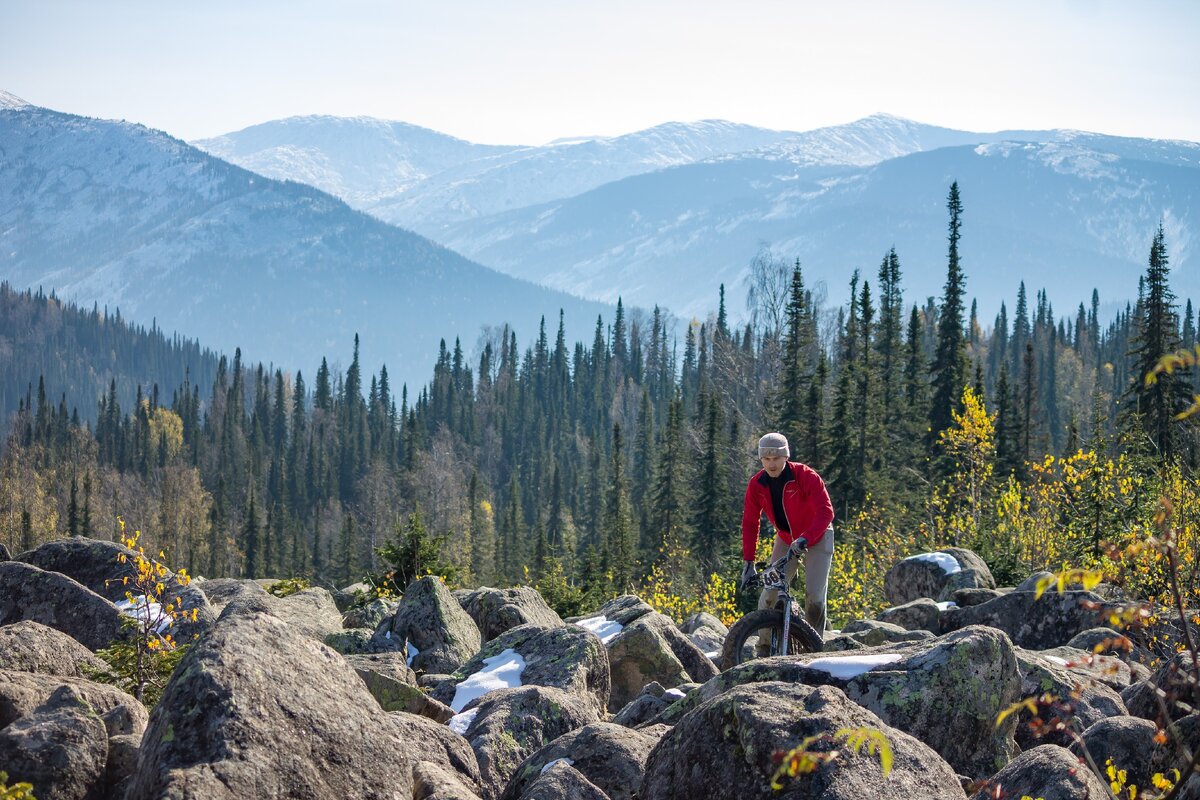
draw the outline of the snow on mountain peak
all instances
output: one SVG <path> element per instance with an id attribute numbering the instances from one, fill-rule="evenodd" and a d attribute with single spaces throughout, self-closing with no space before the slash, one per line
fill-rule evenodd
<path id="1" fill-rule="evenodd" d="M 0 109 L 6 109 L 15 110 L 32 107 L 29 103 L 20 98 L 15 95 L 0 89 Z"/>

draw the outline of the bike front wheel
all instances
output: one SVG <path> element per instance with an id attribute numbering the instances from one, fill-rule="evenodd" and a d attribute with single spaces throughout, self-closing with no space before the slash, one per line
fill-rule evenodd
<path id="1" fill-rule="evenodd" d="M 768 655 L 778 655 L 782 649 L 784 614 L 782 609 L 761 609 L 745 615 L 729 629 L 722 652 L 723 663 L 726 669 L 744 661 L 742 654 L 748 641 L 761 631 L 772 639 Z M 809 652 L 820 652 L 823 648 L 823 641 L 820 635 L 803 616 L 793 613 L 790 620 L 787 653 L 791 654 Z"/>

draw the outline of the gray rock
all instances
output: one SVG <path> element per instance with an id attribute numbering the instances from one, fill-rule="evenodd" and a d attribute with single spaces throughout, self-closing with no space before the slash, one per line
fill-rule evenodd
<path id="1" fill-rule="evenodd" d="M 840 635 L 849 637 L 861 644 L 868 647 L 872 647 L 895 642 L 918 641 L 933 638 L 933 634 L 925 629 L 908 630 L 901 626 L 891 623 L 875 620 L 856 620 L 842 628 Z"/>
<path id="2" fill-rule="evenodd" d="M 397 736 L 402 745 L 406 755 L 414 760 L 414 773 L 416 765 L 421 763 L 438 765 L 457 777 L 460 785 L 477 794 L 482 794 L 481 774 L 475 754 L 468 742 L 445 725 L 433 721 L 425 717 L 402 712 L 394 712 L 387 715 L 387 720 L 391 723 L 389 734 Z"/>
<path id="3" fill-rule="evenodd" d="M 216 614 L 220 614 L 231 601 L 246 596 L 264 596 L 269 594 L 257 581 L 250 579 L 222 578 L 218 579 L 197 580 L 194 584 L 206 597 Z"/>
<path id="4" fill-rule="evenodd" d="M 452 672 L 478 652 L 481 644 L 479 628 L 453 597 L 439 577 L 427 576 L 411 584 L 390 623 L 382 627 L 384 633 L 390 632 L 393 640 L 406 641 L 419 651 L 411 663 L 414 670 L 435 673 Z"/>
<path id="5" fill-rule="evenodd" d="M 687 618 L 679 627 L 686 634 L 692 634 L 700 630 L 707 628 L 716 631 L 722 638 L 728 634 L 728 628 L 715 616 L 706 612 L 696 612 Z"/>
<path id="6" fill-rule="evenodd" d="M 966 588 L 955 590 L 949 599 L 955 603 L 958 607 L 966 607 L 978 605 L 1006 593 L 1007 592 L 998 589 L 976 588 Z"/>
<path id="7" fill-rule="evenodd" d="M 35 549 L 18 555 L 17 559 L 45 570 L 61 573 L 94 592 L 112 601 L 123 600 L 130 587 L 121 580 L 126 577 L 131 579 L 137 575 L 134 563 L 135 552 L 119 543 L 80 536 L 75 536 L 44 543 Z M 163 598 L 189 616 L 184 620 L 182 613 L 172 629 L 172 636 L 183 644 L 203 634 L 213 623 L 216 613 L 210 606 L 203 592 L 196 586 L 181 580 L 174 571 L 169 570 L 163 581 L 167 588 Z M 196 613 L 196 621 L 189 619 L 193 609 Z"/>
<path id="8" fill-rule="evenodd" d="M 1057 745 L 1045 744 L 1023 752 L 1007 766 L 992 777 L 987 786 L 972 795 L 972 800 L 989 800 L 994 797 L 1019 798 L 1026 796 L 1043 800 L 1079 800 L 1083 798 L 1109 798 L 1108 788 L 1074 754 Z"/>
<path id="9" fill-rule="evenodd" d="M 1119 658 L 1128 663 L 1147 662 L 1152 659 L 1152 654 L 1133 644 L 1131 640 L 1112 628 L 1104 627 L 1095 627 L 1084 631 L 1073 637 L 1065 646 L 1099 654 Z"/>
<path id="10" fill-rule="evenodd" d="M 949 573 L 936 563 L 918 556 L 909 557 L 898 562 L 889 569 L 884 578 L 884 593 L 887 600 L 893 606 L 903 605 L 920 598 L 948 599 L 956 589 L 995 588 L 995 582 L 985 562 L 975 553 L 964 548 L 948 547 L 935 552 L 950 556 L 958 565 L 957 571 Z"/>
<path id="11" fill-rule="evenodd" d="M 1067 662 L 1064 666 L 1077 676 L 1099 682 L 1119 692 L 1134 682 L 1130 665 L 1121 659 L 1111 656 L 1095 654 L 1089 651 L 1069 646 L 1062 646 L 1039 651 L 1027 651 L 1052 660 Z"/>
<path id="12" fill-rule="evenodd" d="M 645 692 L 631 701 L 612 717 L 612 723 L 632 728 L 637 727 L 654 719 L 664 712 L 671 703 L 671 699 L 664 699 L 661 694 L 657 695 Z"/>
<path id="13" fill-rule="evenodd" d="M 271 613 L 280 619 L 292 625 L 304 634 L 322 642 L 325 637 L 343 630 L 341 615 L 337 608 L 329 591 L 319 587 L 311 587 L 282 598 L 277 598 L 269 594 Z"/>
<path id="14" fill-rule="evenodd" d="M 212 630 L 184 656 L 167 686 L 143 740 L 137 771 L 126 799 L 204 797 L 219 800 L 246 797 L 350 797 L 378 800 L 412 796 L 413 749 L 422 744 L 405 738 L 400 728 L 382 710 L 344 658 L 268 612 L 253 611 L 248 602 L 228 605 Z M 436 728 L 436 723 L 411 716 Z"/>
<path id="15" fill-rule="evenodd" d="M 108 665 L 71 636 L 32 620 L 24 620 L 0 628 L 0 669 L 13 670 L 74 677 L 86 677 L 84 666 L 97 670 L 104 670 Z"/>
<path id="16" fill-rule="evenodd" d="M 609 711 L 617 711 L 637 696 L 645 685 L 653 681 L 670 688 L 692 681 L 705 681 L 716 675 L 718 671 L 712 661 L 689 640 L 666 615 L 651 611 L 636 617 L 606 644 L 611 669 L 612 691 L 609 703 Z"/>
<path id="17" fill-rule="evenodd" d="M 385 619 L 394 616 L 400 604 L 400 600 L 379 598 L 365 605 L 353 607 L 343 613 L 342 619 L 344 628 L 367 628 L 373 630 Z"/>
<path id="18" fill-rule="evenodd" d="M 529 785 L 524 793 L 520 796 L 520 800 L 608 800 L 608 796 L 572 766 L 563 761 L 552 766 Z"/>
<path id="19" fill-rule="evenodd" d="M 0 729 L 48 704 L 57 693 L 65 691 L 80 698 L 99 716 L 110 736 L 128 734 L 140 736 L 146 728 L 148 716 L 146 708 L 132 696 L 111 686 L 77 678 L 4 670 L 0 670 Z"/>
<path id="20" fill-rule="evenodd" d="M 1047 693 L 1057 699 L 1049 707 L 1039 707 L 1039 714 L 1035 716 L 1022 709 L 1015 739 L 1023 751 L 1040 744 L 1056 744 L 1067 748 L 1074 739 L 1069 731 L 1057 729 L 1056 722 L 1067 726 L 1075 722 L 1083 729 L 1109 717 L 1126 715 L 1125 705 L 1115 690 L 1091 677 L 1088 673 L 1075 671 L 1065 659 L 1039 651 L 1032 651 L 1016 648 L 1016 655 L 1022 680 L 1021 697 L 1039 697 Z"/>
<path id="21" fill-rule="evenodd" d="M 610 679 L 608 655 L 598 637 L 583 628 L 573 625 L 545 628 L 531 623 L 510 630 L 488 642 L 479 653 L 455 672 L 450 680 L 439 684 L 433 693 L 434 699 L 452 706 L 457 685 L 486 666 L 483 661 L 511 649 L 521 655 L 526 663 L 520 679 L 524 686 L 554 687 L 573 694 L 592 705 L 602 714 L 608 706 L 610 691 Z"/>
<path id="22" fill-rule="evenodd" d="M 1151 722 L 1131 716 L 1114 716 L 1096 722 L 1084 730 L 1082 736 L 1083 743 L 1099 768 L 1104 769 L 1110 758 L 1115 767 L 1127 771 L 1127 784 L 1136 786 L 1143 790 L 1151 786 L 1154 757 L 1157 747 L 1153 740 L 1158 728 Z M 1069 749 L 1077 756 L 1081 754 L 1078 742 L 1073 742 Z"/>
<path id="23" fill-rule="evenodd" d="M 102 797 L 105 786 L 105 768 L 108 757 L 108 735 L 103 721 L 78 693 L 67 685 L 59 689 L 42 705 L 0 730 L 0 761 L 11 782 L 30 782 L 41 800 L 82 800 Z"/>
<path id="24" fill-rule="evenodd" d="M 818 798 L 824 800 L 911 798 L 961 798 L 965 796 L 952 769 L 930 747 L 888 725 L 832 687 L 812 687 L 783 682 L 770 682 L 738 687 L 708 700 L 683 717 L 673 729 L 665 734 L 650 754 L 639 793 L 640 800 L 672 800 L 682 797 L 731 800 Z M 871 727 L 884 732 L 893 750 L 893 769 L 885 779 L 878 757 L 841 746 L 838 758 L 820 765 L 815 772 L 786 781 L 783 791 L 774 791 L 769 785 L 776 766 L 774 755 L 796 746 L 808 736 L 827 737 L 812 745 L 815 750 L 834 750 L 833 736 L 839 729 Z"/>
<path id="25" fill-rule="evenodd" d="M 890 607 L 879 613 L 878 620 L 908 630 L 925 630 L 938 635 L 941 630 L 941 620 L 943 612 L 934 600 L 927 598 L 919 598 L 901 605 Z"/>
<path id="26" fill-rule="evenodd" d="M 404 656 L 397 654 L 371 654 L 345 656 L 347 660 L 385 711 L 402 711 L 421 716 L 443 723 L 449 720 L 455 713 L 448 706 L 431 698 L 416 685 L 416 675 L 406 666 Z"/>
<path id="27" fill-rule="evenodd" d="M 1014 588 L 1015 592 L 1036 592 L 1037 584 L 1043 579 L 1055 578 L 1054 573 L 1048 571 L 1042 570 L 1033 573 Z M 1053 587 L 1047 591 L 1056 591 Z"/>
<path id="28" fill-rule="evenodd" d="M 1186 651 L 1177 654 L 1157 669 L 1148 679 L 1134 683 L 1120 693 L 1127 707 L 1129 714 L 1153 721 L 1164 728 L 1167 716 L 1172 720 L 1181 719 L 1190 712 L 1187 706 L 1196 707 L 1198 690 L 1190 682 L 1194 680 L 1191 653 Z"/>
<path id="29" fill-rule="evenodd" d="M 461 774 L 441 764 L 425 761 L 419 761 L 413 769 L 414 792 L 412 800 L 481 800 L 475 788 L 462 778 Z"/>
<path id="30" fill-rule="evenodd" d="M 44 570 L 21 561 L 0 561 L 0 625 L 7 625 L 26 620 L 37 622 L 69 635 L 92 652 L 107 646 L 122 635 L 121 614 L 113 603 L 63 574 Z"/>
<path id="31" fill-rule="evenodd" d="M 359 654 L 371 654 L 380 652 L 379 643 L 374 635 L 374 631 L 370 629 L 358 628 L 344 630 L 329 634 L 322 639 L 325 645 L 344 655 Z M 399 647 L 394 647 L 387 652 L 399 651 Z M 403 641 L 397 641 L 402 647 Z"/>
<path id="32" fill-rule="evenodd" d="M 654 612 L 652 607 L 635 595 L 628 594 L 619 596 L 608 601 L 599 608 L 592 614 L 586 615 L 586 617 L 602 616 L 623 626 L 628 626 L 641 617 Z"/>
<path id="33" fill-rule="evenodd" d="M 590 724 L 559 737 L 534 753 L 522 763 L 510 780 L 500 800 L 519 800 L 550 764 L 561 759 L 569 759 L 572 767 L 598 788 L 611 800 L 632 800 L 642 779 L 647 758 L 651 750 L 658 743 L 658 738 L 612 723 L 599 722 Z"/>
<path id="34" fill-rule="evenodd" d="M 4 543 L 0 543 L 0 562 L 5 561 L 11 560 L 11 554 L 8 548 Z"/>
<path id="35" fill-rule="evenodd" d="M 1014 591 L 979 605 L 966 608 L 949 609 L 942 614 L 941 623 L 944 633 L 972 625 L 986 625 L 1005 631 L 1016 645 L 1027 649 L 1042 650 L 1065 645 L 1078 634 L 1095 626 L 1104 608 L 1101 599 L 1091 592 L 1068 591 L 1060 595 L 1052 591 L 1045 594 L 1039 599 L 1035 599 L 1035 593 Z"/>
<path id="36" fill-rule="evenodd" d="M 891 726 L 927 743 L 958 772 L 977 779 L 985 778 L 1007 763 L 1018 752 L 1013 736 L 1017 721 L 1010 716 L 1000 727 L 995 724 L 998 715 L 1021 697 L 1021 681 L 1014 649 L 1004 633 L 985 627 L 973 627 L 930 641 L 895 644 L 838 657 L 822 653 L 758 659 L 737 666 L 719 675 L 668 708 L 657 720 L 672 725 L 692 709 L 737 685 L 768 681 L 835 686 Z M 853 677 L 838 677 L 829 671 L 846 662 L 840 659 L 895 655 L 896 661 L 881 664 Z"/>
<path id="37" fill-rule="evenodd" d="M 126 735 L 110 736 L 108 740 L 108 753 L 105 771 L 106 796 L 115 799 L 124 797 L 124 792 L 136 770 L 136 764 L 141 742 L 141 736 Z"/>
<path id="38" fill-rule="evenodd" d="M 600 713 L 594 704 L 556 688 L 526 685 L 519 688 L 495 690 L 472 702 L 466 709 L 477 709 L 474 719 L 466 731 L 466 737 L 478 760 L 483 794 L 493 798 L 498 797 L 523 761 L 546 744 L 571 731 L 599 721 Z"/>
<path id="39" fill-rule="evenodd" d="M 482 588 L 459 594 L 456 598 L 462 607 L 475 622 L 484 643 L 515 627 L 532 623 L 547 627 L 555 627 L 563 624 L 561 617 L 549 607 L 539 593 L 533 587 L 524 586 L 506 589 Z"/>

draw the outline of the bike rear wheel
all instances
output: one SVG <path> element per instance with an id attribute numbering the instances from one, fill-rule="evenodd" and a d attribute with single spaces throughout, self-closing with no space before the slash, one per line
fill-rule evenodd
<path id="1" fill-rule="evenodd" d="M 748 640 L 763 630 L 765 636 L 769 630 L 772 643 L 770 655 L 779 655 L 783 638 L 784 611 L 780 609 L 761 609 L 745 615 L 729 629 L 722 652 L 722 658 L 726 668 L 743 662 L 742 654 Z M 793 613 L 790 620 L 788 654 L 822 651 L 823 641 L 820 635 L 803 616 Z"/>

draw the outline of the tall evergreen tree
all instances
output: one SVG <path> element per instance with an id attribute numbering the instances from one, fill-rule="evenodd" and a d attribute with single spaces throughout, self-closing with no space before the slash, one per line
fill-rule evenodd
<path id="1" fill-rule="evenodd" d="M 930 409 L 930 436 L 934 439 L 953 423 L 952 412 L 957 409 L 966 380 L 967 370 L 964 335 L 964 311 L 965 277 L 961 267 L 958 246 L 960 238 L 962 207 L 957 181 L 950 186 L 947 206 L 950 216 L 947 278 L 940 306 L 936 356 L 931 368 L 933 392 Z"/>

